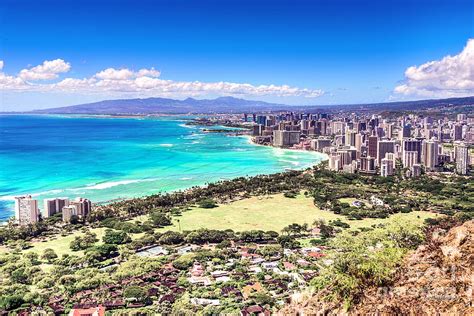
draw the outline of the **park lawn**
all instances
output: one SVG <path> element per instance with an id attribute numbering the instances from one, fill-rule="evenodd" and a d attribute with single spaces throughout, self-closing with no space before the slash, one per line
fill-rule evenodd
<path id="1" fill-rule="evenodd" d="M 299 195 L 295 198 L 287 198 L 280 194 L 266 196 L 252 197 L 227 204 L 220 204 L 217 208 L 208 209 L 193 207 L 189 210 L 184 212 L 178 217 L 173 217 L 173 225 L 160 229 L 160 231 L 171 230 L 179 230 L 179 225 L 182 231 L 187 230 L 193 230 L 201 228 L 214 229 L 231 229 L 235 231 L 258 230 L 271 230 L 279 232 L 283 228 L 291 223 L 308 224 L 312 223 L 317 218 L 325 218 L 326 220 L 337 219 L 339 216 L 329 212 L 322 211 L 314 206 L 312 198 L 307 198 L 303 195 Z"/>
<path id="2" fill-rule="evenodd" d="M 41 255 L 45 249 L 50 248 L 54 250 L 60 258 L 63 254 L 72 254 L 82 256 L 84 251 L 78 251 L 74 252 L 69 248 L 70 242 L 77 236 L 81 236 L 85 234 L 77 230 L 76 232 L 69 234 L 71 235 L 63 236 L 59 235 L 55 238 L 49 239 L 46 241 L 32 242 L 32 247 L 24 250 L 25 253 L 30 252 L 35 252 Z M 99 240 L 98 244 L 102 242 L 102 237 L 104 236 L 106 228 L 100 227 L 102 228 L 94 228 L 89 230 L 96 234 Z"/>
<path id="3" fill-rule="evenodd" d="M 82 251 L 72 251 L 69 246 L 71 241 L 77 236 L 81 236 L 85 234 L 80 231 L 75 232 L 70 234 L 71 235 L 63 236 L 59 235 L 46 241 L 36 241 L 31 243 L 32 247 L 27 249 L 23 250 L 23 253 L 34 252 L 41 256 L 46 248 L 50 248 L 54 250 L 56 254 L 60 257 L 65 254 L 81 256 L 85 253 Z M 107 228 L 103 227 L 98 228 L 93 228 L 89 230 L 96 234 L 99 241 L 95 244 L 98 245 L 103 244 L 102 239 Z M 142 237 L 143 233 L 137 234 L 130 234 L 132 239 L 136 239 Z M 0 251 L 8 251 L 8 248 L 4 248 Z"/>
<path id="4" fill-rule="evenodd" d="M 182 213 L 182 216 L 173 218 L 173 225 L 160 229 L 159 231 L 173 230 L 178 231 L 180 225 L 181 231 L 188 230 L 193 230 L 201 228 L 214 229 L 233 229 L 234 231 L 255 230 L 271 230 L 279 232 L 286 226 L 292 223 L 302 224 L 306 223 L 310 225 L 317 219 L 323 219 L 326 221 L 340 219 L 351 225 L 351 229 L 357 229 L 363 227 L 369 227 L 377 224 L 384 223 L 388 219 L 377 219 L 349 220 L 344 216 L 321 210 L 314 205 L 312 198 L 308 198 L 301 194 L 294 198 L 287 198 L 280 194 L 261 197 L 254 197 L 226 204 L 222 204 L 215 208 L 209 209 L 194 207 L 190 210 Z M 438 216 L 435 214 L 427 212 L 417 211 L 409 213 L 392 215 L 391 218 L 396 217 L 403 217 L 418 221 L 422 223 L 425 218 Z"/>
<path id="5" fill-rule="evenodd" d="M 172 230 L 176 231 L 193 230 L 201 228 L 214 229 L 231 229 L 235 231 L 256 230 L 274 231 L 279 232 L 286 226 L 293 223 L 302 224 L 306 223 L 310 225 L 317 219 L 323 219 L 327 222 L 331 220 L 340 219 L 350 225 L 352 229 L 356 229 L 384 223 L 389 219 L 375 219 L 369 218 L 361 220 L 349 220 L 344 216 L 321 210 L 313 204 L 313 199 L 300 194 L 295 198 L 287 198 L 280 194 L 254 197 L 226 204 L 220 204 L 217 208 L 207 209 L 193 207 L 187 211 L 183 212 L 181 216 L 173 216 L 173 225 L 158 229 L 157 232 Z M 61 236 L 45 241 L 32 242 L 32 247 L 22 252 L 35 252 L 41 255 L 47 247 L 54 250 L 59 257 L 65 254 L 83 255 L 83 251 L 72 252 L 69 247 L 70 242 L 77 236 L 84 235 L 79 230 L 67 236 Z M 438 214 L 420 211 L 408 213 L 391 215 L 390 219 L 399 217 L 422 223 L 424 219 L 439 216 Z M 107 228 L 102 227 L 89 229 L 96 234 L 100 244 Z M 131 221 L 137 221 L 144 222 L 148 216 L 141 216 Z M 133 239 L 140 238 L 144 233 L 130 235 Z M 2 247 L 1 251 L 10 251 L 6 248 Z"/>
<path id="6" fill-rule="evenodd" d="M 382 224 L 386 223 L 391 220 L 404 219 L 417 224 L 422 225 L 425 219 L 430 218 L 436 218 L 443 215 L 435 213 L 428 212 L 424 211 L 413 211 L 409 213 L 400 213 L 394 214 L 389 217 L 385 219 L 377 218 L 367 218 L 360 220 L 350 220 L 344 219 L 344 221 L 348 223 L 351 227 L 350 228 L 351 230 L 355 230 L 360 228 L 371 227 L 374 225 Z"/>

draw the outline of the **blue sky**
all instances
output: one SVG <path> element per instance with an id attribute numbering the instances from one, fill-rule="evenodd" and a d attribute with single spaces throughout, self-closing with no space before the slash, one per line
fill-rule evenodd
<path id="1" fill-rule="evenodd" d="M 402 99 L 470 95 L 474 90 L 442 86 L 442 64 L 438 65 L 436 79 L 421 84 L 405 74 L 408 67 L 417 65 L 416 74 L 424 73 L 423 64 L 432 61 L 441 62 L 446 55 L 456 56 L 466 51 L 468 40 L 474 37 L 474 1 L 449 0 L 373 1 L 342 0 L 312 1 L 189 1 L 180 0 L 170 1 L 38 1 L 4 0 L 0 2 L 0 58 L 3 62 L 3 82 L 0 74 L 0 110 L 26 109 L 75 104 L 102 99 L 159 96 L 182 98 L 189 96 L 202 98 L 226 95 L 292 104 L 329 104 L 375 102 Z M 133 73 L 120 78 L 109 72 L 106 90 L 97 73 L 108 68 L 115 70 L 127 69 Z M 141 78 L 137 71 L 154 67 L 161 75 L 146 76 L 146 84 L 137 85 L 133 81 Z M 79 87 L 54 85 L 66 78 L 90 79 Z M 457 59 L 455 66 L 462 70 L 470 67 L 470 53 L 466 57 Z M 30 73 L 20 76 L 21 70 L 46 73 L 49 66 L 53 71 L 39 80 Z M 44 61 L 63 61 L 41 68 L 31 69 Z M 234 85 L 209 85 L 224 81 Z M 189 89 L 189 82 L 200 82 Z M 474 80 L 469 73 L 466 80 Z"/>

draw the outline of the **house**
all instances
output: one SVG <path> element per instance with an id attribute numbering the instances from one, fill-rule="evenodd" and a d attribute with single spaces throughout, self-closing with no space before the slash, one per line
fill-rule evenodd
<path id="1" fill-rule="evenodd" d="M 306 247 L 301 249 L 302 253 L 307 254 L 311 252 L 320 252 L 321 250 L 321 248 L 317 247 Z"/>
<path id="2" fill-rule="evenodd" d="M 287 261 L 283 262 L 283 265 L 285 270 L 290 271 L 296 269 L 296 266 L 293 264 L 289 262 L 285 262 Z"/>
<path id="3" fill-rule="evenodd" d="M 320 252 L 311 252 L 307 253 L 308 256 L 315 259 L 321 258 L 325 256 L 325 254 Z"/>
<path id="4" fill-rule="evenodd" d="M 105 316 L 105 309 L 106 308 L 101 305 L 100 305 L 96 307 L 86 308 L 74 308 L 70 311 L 69 316 Z"/>
<path id="5" fill-rule="evenodd" d="M 229 276 L 229 272 L 227 271 L 221 270 L 217 270 L 212 272 L 211 271 L 211 276 L 215 278 L 226 276 Z"/>
<path id="6" fill-rule="evenodd" d="M 203 275 L 204 273 L 204 269 L 200 263 L 199 262 L 195 262 L 191 270 L 191 275 L 195 277 L 199 277 Z"/>
<path id="7" fill-rule="evenodd" d="M 168 251 L 164 248 L 161 246 L 156 246 L 151 248 L 150 248 L 140 251 L 136 253 L 138 256 L 145 257 L 154 257 L 162 255 L 167 255 L 168 253 Z"/>
<path id="8" fill-rule="evenodd" d="M 259 256 L 258 257 L 254 257 L 251 261 L 252 264 L 259 264 L 265 262 L 265 260 Z"/>
<path id="9" fill-rule="evenodd" d="M 208 277 L 196 276 L 191 276 L 193 277 L 189 277 L 188 280 L 191 284 L 200 284 L 206 286 L 211 285 L 212 283 L 212 282 Z"/>
<path id="10" fill-rule="evenodd" d="M 283 249 L 283 253 L 285 256 L 289 256 L 295 253 L 295 251 L 291 249 L 285 248 Z"/>
<path id="11" fill-rule="evenodd" d="M 220 276 L 216 278 L 215 277 L 215 281 L 218 283 L 228 282 L 232 280 L 231 279 L 229 276 Z"/>
<path id="12" fill-rule="evenodd" d="M 114 309 L 121 308 L 125 306 L 125 301 L 121 300 L 116 300 L 112 301 L 104 302 L 104 306 L 108 309 Z"/>
<path id="13" fill-rule="evenodd" d="M 263 271 L 261 267 L 255 266 L 250 266 L 249 269 L 249 271 L 254 273 L 256 273 L 254 274 L 259 273 Z"/>
<path id="14" fill-rule="evenodd" d="M 201 305 L 205 306 L 210 305 L 216 306 L 220 305 L 220 301 L 219 299 L 215 299 L 197 298 L 191 298 L 190 300 L 193 305 Z"/>
<path id="15" fill-rule="evenodd" d="M 177 253 L 179 254 L 183 254 L 191 252 L 199 248 L 199 246 L 193 245 L 187 245 L 189 246 L 184 246 L 177 248 L 176 249 Z"/>
<path id="16" fill-rule="evenodd" d="M 267 270 L 271 270 L 277 267 L 278 267 L 278 263 L 279 263 L 278 261 L 274 261 L 272 262 L 264 262 L 262 263 L 262 267 Z"/>
<path id="17" fill-rule="evenodd" d="M 159 302 L 160 304 L 166 301 L 167 302 L 172 303 L 176 300 L 176 296 L 172 294 L 165 294 L 167 295 L 163 295 L 159 300 Z"/>
<path id="18" fill-rule="evenodd" d="M 298 265 L 304 267 L 309 265 L 311 264 L 307 261 L 303 259 L 298 259 L 297 262 Z"/>
<path id="19" fill-rule="evenodd" d="M 258 305 L 254 305 L 252 306 L 246 307 L 241 310 L 241 316 L 248 316 L 252 315 L 265 316 L 270 316 L 271 314 L 271 312 L 269 310 Z"/>
<path id="20" fill-rule="evenodd" d="M 221 288 L 222 294 L 225 297 L 227 297 L 232 294 L 241 298 L 242 294 L 236 287 L 230 286 L 224 286 Z"/>

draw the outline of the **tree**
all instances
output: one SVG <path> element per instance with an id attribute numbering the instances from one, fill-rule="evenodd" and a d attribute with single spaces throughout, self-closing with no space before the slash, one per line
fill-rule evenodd
<path id="1" fill-rule="evenodd" d="M 118 254 L 117 250 L 117 246 L 113 244 L 102 244 L 104 245 L 95 246 L 87 249 L 86 252 L 86 259 L 90 261 L 95 261 L 100 262 L 113 257 L 117 255 Z"/>
<path id="2" fill-rule="evenodd" d="M 70 219 L 70 224 L 73 224 L 74 225 L 79 223 L 79 217 L 76 215 L 72 215 Z"/>
<path id="3" fill-rule="evenodd" d="M 232 243 L 228 240 L 224 240 L 222 241 L 217 245 L 215 246 L 219 249 L 226 249 L 231 247 Z"/>
<path id="4" fill-rule="evenodd" d="M 277 238 L 277 242 L 284 248 L 288 248 L 291 249 L 298 248 L 300 247 L 300 243 L 292 236 L 286 235 L 281 235 Z"/>
<path id="5" fill-rule="evenodd" d="M 11 310 L 19 307 L 23 304 L 23 300 L 22 296 L 15 294 L 11 295 L 4 295 L 0 296 L 0 309 L 9 310 Z"/>
<path id="6" fill-rule="evenodd" d="M 174 268 L 175 267 L 176 269 L 185 270 L 192 266 L 195 259 L 195 256 L 192 254 L 185 254 L 181 256 L 172 262 Z"/>
<path id="7" fill-rule="evenodd" d="M 144 288 L 137 286 L 129 286 L 124 290 L 123 295 L 124 297 L 129 299 L 133 299 L 137 301 L 142 301 L 146 300 L 147 296 L 147 292 Z"/>
<path id="8" fill-rule="evenodd" d="M 158 243 L 166 245 L 180 244 L 181 243 L 184 241 L 183 235 L 180 233 L 178 232 L 168 231 L 164 233 L 163 233 L 159 239 L 158 238 Z"/>
<path id="9" fill-rule="evenodd" d="M 150 219 L 154 226 L 161 227 L 167 226 L 171 225 L 171 220 L 170 216 L 164 213 L 159 211 L 155 211 L 150 214 Z"/>
<path id="10" fill-rule="evenodd" d="M 115 231 L 110 229 L 106 229 L 104 237 L 103 235 L 103 242 L 106 244 L 111 244 L 118 245 L 128 243 L 132 240 L 131 239 L 130 237 L 126 232 L 122 231 Z"/>
<path id="11" fill-rule="evenodd" d="M 95 233 L 87 232 L 82 236 L 77 236 L 71 241 L 70 246 L 71 250 L 75 251 L 84 250 L 89 248 L 93 246 L 98 240 Z"/>
<path id="12" fill-rule="evenodd" d="M 20 267 L 12 272 L 10 277 L 13 282 L 17 283 L 28 284 L 28 275 L 25 268 L 24 267 Z"/>
<path id="13" fill-rule="evenodd" d="M 46 248 L 43 253 L 41 257 L 41 259 L 45 260 L 49 263 L 50 263 L 55 259 L 58 257 L 54 250 L 50 248 Z"/>
<path id="14" fill-rule="evenodd" d="M 336 232 L 333 226 L 329 225 L 327 225 L 325 221 L 321 219 L 314 221 L 313 225 L 320 229 L 320 234 L 322 238 L 330 238 L 334 236 Z"/>

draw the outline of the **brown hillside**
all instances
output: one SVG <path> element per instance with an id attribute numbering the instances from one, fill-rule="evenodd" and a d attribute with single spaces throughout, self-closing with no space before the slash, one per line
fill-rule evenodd
<path id="1" fill-rule="evenodd" d="M 396 272 L 394 284 L 384 288 L 370 288 L 365 291 L 359 302 L 347 312 L 342 311 L 341 304 L 322 302 L 318 298 L 318 293 L 306 302 L 286 307 L 280 314 L 319 315 L 348 314 L 355 315 L 474 315 L 473 299 L 474 277 L 472 273 L 474 264 L 474 222 L 472 220 L 449 230 L 436 229 L 429 234 L 428 241 L 408 257 L 402 267 Z"/>

